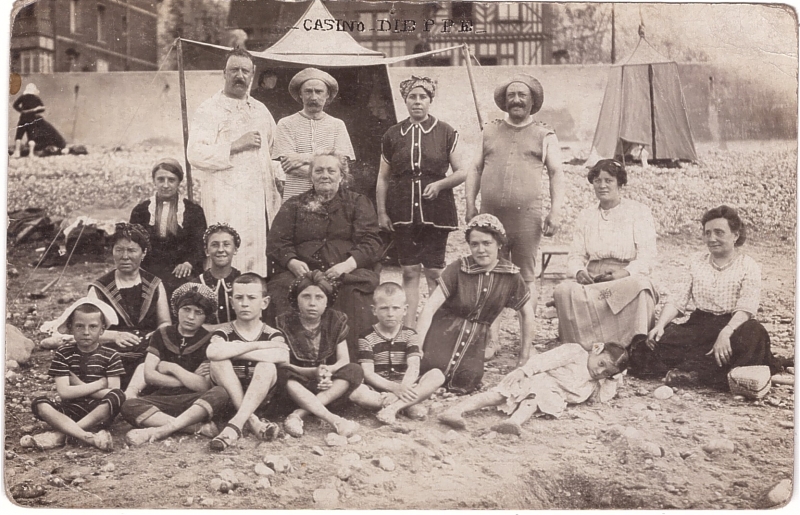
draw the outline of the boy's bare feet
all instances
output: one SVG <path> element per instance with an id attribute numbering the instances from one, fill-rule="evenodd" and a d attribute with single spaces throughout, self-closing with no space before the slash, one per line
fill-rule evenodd
<path id="1" fill-rule="evenodd" d="M 521 426 L 517 423 L 511 420 L 506 420 L 492 426 L 491 429 L 492 430 L 502 434 L 512 434 L 520 437 L 522 431 Z"/>
<path id="2" fill-rule="evenodd" d="M 217 425 L 213 421 L 209 421 L 200 425 L 195 433 L 209 438 L 213 438 L 218 435 L 220 431 Z"/>
<path id="3" fill-rule="evenodd" d="M 428 409 L 424 406 L 420 404 L 415 404 L 408 407 L 403 410 L 406 416 L 411 419 L 416 420 L 426 420 L 428 413 Z"/>
<path id="4" fill-rule="evenodd" d="M 338 434 L 342 436 L 349 437 L 356 433 L 359 430 L 360 426 L 357 422 L 348 420 L 341 417 L 334 425 L 335 428 Z"/>
<path id="5" fill-rule="evenodd" d="M 131 446 L 137 446 L 156 441 L 154 428 L 140 428 L 138 429 L 132 429 L 126 433 L 125 438 L 126 443 Z"/>
<path id="6" fill-rule="evenodd" d="M 449 410 L 441 414 L 438 418 L 439 422 L 454 428 L 463 430 L 467 428 L 466 422 L 463 417 L 461 412 Z"/>
<path id="7" fill-rule="evenodd" d="M 376 419 L 383 424 L 389 425 L 393 425 L 397 423 L 396 416 L 397 410 L 393 409 L 389 406 L 382 409 L 376 414 Z"/>
<path id="8" fill-rule="evenodd" d="M 285 419 L 284 424 L 284 429 L 286 433 L 293 437 L 297 438 L 301 437 L 304 433 L 303 425 L 303 421 L 301 417 L 292 413 Z"/>
<path id="9" fill-rule="evenodd" d="M 108 452 L 113 450 L 113 440 L 111 434 L 106 430 L 102 430 L 91 435 L 91 444 L 100 450 Z"/>
<path id="10" fill-rule="evenodd" d="M 39 434 L 33 436 L 33 444 L 37 449 L 46 450 L 57 448 L 64 446 L 66 442 L 66 435 L 62 433 L 51 431 Z"/>

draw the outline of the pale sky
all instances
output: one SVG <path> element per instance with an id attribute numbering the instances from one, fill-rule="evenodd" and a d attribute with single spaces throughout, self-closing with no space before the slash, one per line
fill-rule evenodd
<path id="1" fill-rule="evenodd" d="M 617 3 L 615 7 L 617 27 L 622 28 L 623 34 L 618 34 L 618 60 L 626 57 L 638 39 L 637 32 L 641 13 L 645 26 L 648 40 L 655 42 L 665 38 L 702 50 L 708 55 L 713 63 L 739 70 L 785 87 L 797 88 L 798 58 L 797 23 L 791 7 L 753 4 L 712 3 L 650 4 Z M 657 50 L 664 52 L 656 45 Z"/>

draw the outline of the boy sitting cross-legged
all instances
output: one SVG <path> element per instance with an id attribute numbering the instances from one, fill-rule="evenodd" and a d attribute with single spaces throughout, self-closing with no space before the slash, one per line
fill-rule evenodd
<path id="1" fill-rule="evenodd" d="M 224 387 L 237 411 L 220 433 L 210 442 L 211 450 L 223 451 L 241 437 L 245 423 L 259 439 L 269 441 L 275 439 L 281 434 L 280 426 L 264 419 L 259 419 L 254 413 L 259 406 L 271 399 L 277 379 L 276 365 L 289 362 L 289 350 L 282 333 L 261 321 L 262 312 L 269 304 L 270 299 L 267 295 L 266 281 L 256 273 L 245 273 L 233 280 L 231 303 L 236 316 L 235 320 L 214 331 L 206 354 L 211 361 L 211 374 L 214 382 Z"/>
<path id="2" fill-rule="evenodd" d="M 75 341 L 64 344 L 55 351 L 48 374 L 55 379 L 56 389 L 61 401 L 56 401 L 43 397 L 34 399 L 31 408 L 36 417 L 46 422 L 57 431 L 40 434 L 33 437 L 33 445 L 39 448 L 54 448 L 64 444 L 67 435 L 106 451 L 112 451 L 112 437 L 106 429 L 91 433 L 90 429 L 108 427 L 119 412 L 125 396 L 120 387 L 120 378 L 125 372 L 120 357 L 116 351 L 100 344 L 100 338 L 106 328 L 119 322 L 112 308 L 98 299 L 90 298 L 81 298 L 71 305 L 58 320 L 57 328 L 61 334 L 73 334 Z"/>
<path id="3" fill-rule="evenodd" d="M 211 336 L 201 325 L 214 314 L 217 299 L 215 293 L 203 284 L 185 283 L 177 288 L 172 295 L 172 310 L 178 321 L 176 325 L 160 327 L 151 338 L 144 366 L 144 376 L 148 386 L 154 389 L 151 393 L 127 400 L 122 407 L 122 417 L 136 428 L 126 434 L 126 442 L 133 446 L 165 438 L 178 431 L 201 434 L 211 438 L 218 434 L 217 426 L 210 420 L 228 404 L 229 396 L 223 387 L 213 385 L 210 379 L 210 368 L 205 354 Z"/>
<path id="4" fill-rule="evenodd" d="M 352 401 L 368 409 L 381 409 L 376 418 L 384 424 L 395 424 L 396 414 L 402 410 L 411 418 L 424 419 L 426 411 L 419 403 L 425 400 L 443 384 L 444 378 L 440 370 L 434 369 L 419 378 L 420 359 L 422 355 L 416 331 L 403 325 L 408 306 L 405 293 L 399 284 L 385 281 L 374 290 L 372 310 L 379 322 L 368 333 L 359 339 L 359 362 L 363 369 L 365 383 L 350 396 Z"/>

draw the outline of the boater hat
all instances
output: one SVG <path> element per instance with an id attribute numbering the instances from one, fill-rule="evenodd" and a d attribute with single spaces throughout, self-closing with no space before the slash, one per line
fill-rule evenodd
<path id="1" fill-rule="evenodd" d="M 52 323 L 57 327 L 58 332 L 62 334 L 68 334 L 67 321 L 78 307 L 84 305 L 92 305 L 99 308 L 104 318 L 106 328 L 118 324 L 118 316 L 112 307 L 97 298 L 85 297 L 76 301 L 66 309 L 58 319 Z"/>
<path id="2" fill-rule="evenodd" d="M 512 83 L 519 82 L 528 86 L 531 92 L 533 98 L 533 102 L 530 114 L 534 114 L 540 110 L 542 106 L 544 98 L 544 93 L 543 88 L 539 81 L 531 75 L 525 74 L 518 74 L 497 86 L 494 93 L 495 104 L 503 111 L 507 112 L 506 105 L 506 90 Z"/>
<path id="3" fill-rule="evenodd" d="M 328 89 L 329 94 L 329 98 L 328 102 L 332 101 L 338 93 L 339 88 L 338 83 L 335 78 L 326 72 L 315 68 L 306 68 L 297 73 L 291 80 L 289 84 L 288 89 L 291 95 L 297 102 L 302 103 L 300 96 L 300 89 L 302 84 L 309 80 L 316 79 L 325 83 Z"/>

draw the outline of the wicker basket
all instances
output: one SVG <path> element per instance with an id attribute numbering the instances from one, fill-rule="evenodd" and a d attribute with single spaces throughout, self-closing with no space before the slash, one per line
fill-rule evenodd
<path id="1" fill-rule="evenodd" d="M 746 367 L 737 367 L 731 370 L 728 375 L 728 382 L 731 392 L 735 395 L 740 395 L 752 399 L 760 399 L 766 396 L 770 389 L 771 383 L 771 374 L 768 366 L 748 366 Z"/>

